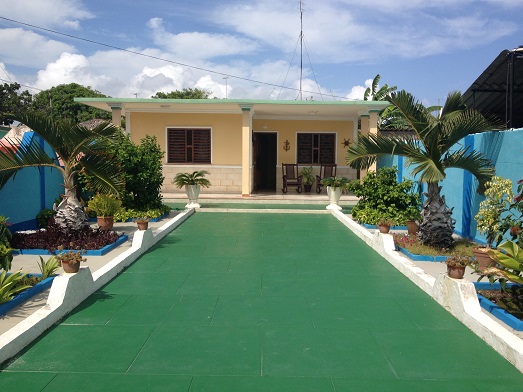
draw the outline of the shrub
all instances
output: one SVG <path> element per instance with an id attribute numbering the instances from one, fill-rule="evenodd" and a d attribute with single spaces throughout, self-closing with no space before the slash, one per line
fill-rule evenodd
<path id="1" fill-rule="evenodd" d="M 407 220 L 411 220 L 413 216 L 417 216 L 415 212 L 420 210 L 421 204 L 421 196 L 414 191 L 414 182 L 410 180 L 405 180 L 402 182 L 397 182 L 397 173 L 398 171 L 396 167 L 390 168 L 380 168 L 377 172 L 369 172 L 364 178 L 362 183 L 356 181 L 350 182 L 347 188 L 360 198 L 357 204 L 351 211 L 352 217 L 358 221 L 369 224 L 376 224 L 379 220 L 384 217 L 393 221 L 399 225 L 405 224 Z"/>

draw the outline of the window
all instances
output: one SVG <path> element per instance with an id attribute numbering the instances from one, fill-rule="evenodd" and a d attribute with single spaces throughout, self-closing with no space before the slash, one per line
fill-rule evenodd
<path id="1" fill-rule="evenodd" d="M 297 160 L 298 164 L 335 164 L 335 139 L 336 135 L 333 133 L 297 133 L 297 149 L 298 147 Z"/>
<path id="2" fill-rule="evenodd" d="M 167 129 L 167 163 L 211 163 L 211 133 L 210 129 Z"/>

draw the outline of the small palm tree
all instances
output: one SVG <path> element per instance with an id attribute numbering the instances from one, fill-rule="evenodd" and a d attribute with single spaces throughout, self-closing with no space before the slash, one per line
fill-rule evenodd
<path id="1" fill-rule="evenodd" d="M 61 172 L 64 179 L 65 194 L 62 201 L 57 207 L 56 222 L 63 226 L 69 226 L 75 229 L 87 225 L 87 216 L 84 209 L 77 196 L 76 176 L 81 172 L 90 176 L 90 186 L 95 190 L 101 193 L 113 193 L 118 194 L 124 188 L 124 182 L 119 163 L 116 157 L 107 153 L 107 149 L 113 137 L 120 132 L 119 128 L 107 122 L 101 123 L 93 129 L 89 129 L 81 125 L 68 122 L 54 123 L 50 118 L 37 114 L 11 116 L 14 120 L 24 124 L 41 136 L 48 145 L 55 151 L 56 155 L 51 157 L 38 143 L 17 146 L 10 142 L 0 144 L 0 170 L 0 190 L 8 180 L 19 170 L 29 167 L 50 167 Z"/>
<path id="2" fill-rule="evenodd" d="M 445 170 L 449 168 L 460 168 L 468 171 L 476 177 L 481 187 L 492 177 L 494 170 L 489 161 L 481 154 L 466 147 L 457 147 L 451 151 L 454 146 L 467 135 L 496 129 L 496 125 L 476 110 L 466 109 L 460 92 L 450 92 L 444 106 L 438 115 L 434 115 L 431 108 L 426 108 L 410 94 L 404 91 L 389 94 L 388 100 L 395 106 L 410 130 L 414 131 L 415 137 L 384 137 L 380 135 L 371 135 L 360 136 L 358 143 L 350 147 L 347 154 L 347 164 L 354 168 L 361 169 L 368 168 L 379 156 L 390 155 L 406 156 L 408 165 L 413 165 L 412 175 L 419 175 L 419 180 L 428 184 L 428 190 L 422 211 L 422 222 L 420 226 L 420 240 L 425 244 L 441 248 L 448 248 L 453 244 L 454 221 L 451 216 L 452 210 L 446 205 L 445 198 L 441 196 L 439 182 L 445 178 Z"/>
<path id="3" fill-rule="evenodd" d="M 209 172 L 205 170 L 201 170 L 199 171 L 195 171 L 191 173 L 178 173 L 174 178 L 172 182 L 179 188 L 188 185 L 199 185 L 203 187 L 209 187 L 211 184 L 209 180 L 205 178 L 205 175 L 209 174 Z"/>

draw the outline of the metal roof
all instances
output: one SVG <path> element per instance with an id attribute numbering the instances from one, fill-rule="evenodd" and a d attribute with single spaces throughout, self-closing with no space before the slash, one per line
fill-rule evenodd
<path id="1" fill-rule="evenodd" d="M 499 120 L 505 123 L 507 128 L 518 128 L 523 127 L 523 46 L 513 50 L 503 50 L 497 57 L 465 92 L 463 96 L 468 107 L 474 108 L 486 115 L 493 115 Z"/>

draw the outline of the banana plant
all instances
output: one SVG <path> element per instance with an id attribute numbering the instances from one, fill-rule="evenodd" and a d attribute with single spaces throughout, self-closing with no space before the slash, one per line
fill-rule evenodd
<path id="1" fill-rule="evenodd" d="M 484 272 L 489 278 L 489 280 L 492 284 L 495 280 L 499 280 L 504 290 L 506 281 L 510 281 L 519 284 L 523 284 L 523 278 L 522 274 L 523 270 L 523 250 L 516 242 L 509 240 L 500 245 L 497 249 L 490 249 L 488 252 L 491 257 L 497 262 L 497 266 L 488 268 Z"/>

